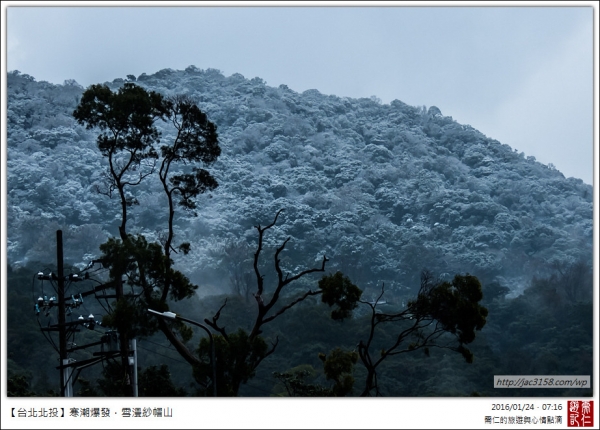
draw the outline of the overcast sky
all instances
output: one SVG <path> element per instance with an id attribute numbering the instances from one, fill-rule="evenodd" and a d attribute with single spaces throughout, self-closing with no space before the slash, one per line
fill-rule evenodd
<path id="1" fill-rule="evenodd" d="M 239 72 L 247 78 L 260 77 L 271 86 L 285 84 L 297 92 L 315 88 L 325 94 L 353 97 L 378 96 L 385 104 L 397 99 L 414 106 L 437 106 L 443 113 L 546 164 L 552 163 L 566 176 L 578 177 L 591 184 L 593 180 L 593 11 L 592 6 L 574 7 L 77 7 L 20 7 L 18 2 L 9 3 L 6 12 L 6 67 L 56 84 L 72 78 L 84 86 L 143 73 L 151 74 L 163 68 L 183 69 L 190 65 L 221 70 L 227 76 Z"/>

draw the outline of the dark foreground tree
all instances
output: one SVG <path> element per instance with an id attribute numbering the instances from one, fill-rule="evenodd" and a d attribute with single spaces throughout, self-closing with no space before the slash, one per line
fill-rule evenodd
<path id="1" fill-rule="evenodd" d="M 361 301 L 371 308 L 370 330 L 367 340 L 358 342 L 358 351 L 361 361 L 367 372 L 365 384 L 361 396 L 380 395 L 377 378 L 377 368 L 387 358 L 422 349 L 428 355 L 431 347 L 448 349 L 461 354 L 469 364 L 473 362 L 473 355 L 466 345 L 474 341 L 476 331 L 481 330 L 485 324 L 488 310 L 479 304 L 483 297 L 481 285 L 478 279 L 471 275 L 456 275 L 451 282 L 434 282 L 430 273 L 425 270 L 421 275 L 421 286 L 416 299 L 409 302 L 406 309 L 398 313 L 388 314 L 377 311 L 377 304 L 384 295 L 384 285 L 378 298 L 373 303 Z M 388 331 L 393 330 L 396 335 L 391 345 L 384 346 L 376 356 L 371 351 L 378 328 L 384 327 Z"/>
<path id="2" fill-rule="evenodd" d="M 108 170 L 105 176 L 105 188 L 97 187 L 98 191 L 110 197 L 117 191 L 121 205 L 121 223 L 119 227 L 119 235 L 124 242 L 127 238 L 126 226 L 128 219 L 128 208 L 135 204 L 136 200 L 125 192 L 127 188 L 140 184 L 143 179 L 153 173 L 158 155 L 155 146 L 159 140 L 159 133 L 155 125 L 156 120 L 165 114 L 165 108 L 163 96 L 155 92 L 149 92 L 131 83 L 127 83 L 115 93 L 106 85 L 92 85 L 83 94 L 79 104 L 73 113 L 77 122 L 89 129 L 98 128 L 101 132 L 97 138 L 97 144 L 101 154 L 108 160 Z"/>
<path id="3" fill-rule="evenodd" d="M 289 397 L 342 397 L 351 393 L 353 388 L 354 382 L 353 371 L 358 359 L 358 354 L 354 351 L 345 351 L 340 348 L 336 348 L 327 355 L 323 353 L 319 354 L 319 359 L 323 362 L 324 374 L 328 381 L 332 381 L 332 385 L 328 387 L 308 382 L 308 378 L 314 378 L 316 371 L 311 365 L 302 365 L 285 372 L 274 372 L 273 376 L 279 380 L 283 385 Z"/>
<path id="4" fill-rule="evenodd" d="M 331 395 L 338 397 L 342 397 L 351 393 L 354 385 L 354 378 L 352 375 L 354 367 L 358 359 L 358 354 L 353 351 L 349 352 L 345 351 L 340 348 L 335 348 L 329 355 L 319 354 L 319 357 L 323 363 L 324 371 L 327 380 L 332 380 L 334 384 L 331 389 Z"/>
<path id="5" fill-rule="evenodd" d="M 217 128 L 190 98 L 184 97 L 165 98 L 156 92 L 149 92 L 132 83 L 126 83 L 115 93 L 107 85 L 93 85 L 87 89 L 73 114 L 79 123 L 100 130 L 97 141 L 101 154 L 107 158 L 108 166 L 104 185 L 97 190 L 111 198 L 116 191 L 120 201 L 121 215 L 118 238 L 112 238 L 101 246 L 103 264 L 110 269 L 110 281 L 105 287 L 115 289 L 117 300 L 112 313 L 105 318 L 104 325 L 119 329 L 122 379 L 125 388 L 124 395 L 131 395 L 131 369 L 127 361 L 129 348 L 128 341 L 135 336 L 149 335 L 159 328 L 183 358 L 191 364 L 199 364 L 198 358 L 184 344 L 191 336 L 191 330 L 180 322 L 168 323 L 161 319 L 151 318 L 145 311 L 149 308 L 167 312 L 169 300 L 180 300 L 191 297 L 197 288 L 180 272 L 173 269 L 172 251 L 188 252 L 191 246 L 186 241 L 174 246 L 175 235 L 174 224 L 176 203 L 185 210 L 194 210 L 198 196 L 217 187 L 217 182 L 203 166 L 211 165 L 220 154 Z M 138 203 L 132 189 L 144 180 L 153 178 L 156 173 L 169 203 L 165 209 L 168 216 L 161 243 L 149 243 L 143 235 L 132 236 L 127 229 L 128 209 Z M 176 130 L 176 136 L 162 143 L 155 123 L 160 120 Z M 124 294 L 123 283 L 124 277 L 131 293 Z"/>
<path id="6" fill-rule="evenodd" d="M 221 312 L 226 305 L 226 301 L 211 319 L 204 319 L 205 323 L 219 333 L 214 338 L 217 368 L 217 395 L 237 396 L 241 384 L 253 377 L 257 368 L 264 359 L 276 351 L 278 340 L 277 336 L 269 345 L 261 335 L 265 326 L 289 310 L 310 297 L 320 295 L 323 302 L 334 308 L 332 315 L 333 319 L 341 320 L 351 315 L 351 311 L 356 307 L 362 292 L 346 278 L 339 273 L 323 277 L 318 285 L 318 289 L 310 289 L 300 294 L 295 298 L 283 303 L 282 294 L 285 288 L 293 282 L 311 273 L 324 272 L 327 259 L 324 255 L 320 267 L 303 270 L 294 275 L 282 271 L 280 257 L 290 239 L 288 237 L 276 250 L 274 256 L 274 268 L 277 275 L 277 282 L 273 291 L 267 291 L 264 282 L 264 276 L 259 269 L 259 264 L 265 233 L 275 225 L 282 211 L 279 210 L 270 224 L 265 227 L 256 226 L 258 233 L 258 243 L 254 258 L 254 269 L 257 287 L 254 297 L 257 307 L 257 314 L 250 332 L 240 329 L 230 334 L 219 322 Z M 210 342 L 206 339 L 202 339 L 198 348 L 201 364 L 194 367 L 194 375 L 197 382 L 207 387 L 207 395 L 211 392 L 206 381 L 211 380 Z"/>

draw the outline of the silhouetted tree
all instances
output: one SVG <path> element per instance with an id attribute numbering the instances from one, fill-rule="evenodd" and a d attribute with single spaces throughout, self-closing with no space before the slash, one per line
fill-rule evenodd
<path id="1" fill-rule="evenodd" d="M 294 275 L 284 273 L 281 267 L 280 255 L 289 241 L 289 236 L 276 250 L 274 256 L 275 270 L 277 274 L 277 284 L 272 292 L 267 292 L 264 283 L 264 276 L 259 269 L 259 264 L 265 233 L 275 225 L 282 210 L 279 210 L 270 224 L 265 227 L 255 226 L 258 232 L 258 243 L 254 258 L 254 270 L 256 277 L 257 288 L 254 296 L 257 307 L 257 315 L 249 333 L 241 329 L 231 335 L 219 322 L 220 315 L 227 302 L 226 301 L 212 318 L 203 321 L 219 333 L 214 339 L 216 353 L 218 390 L 218 395 L 236 396 L 240 386 L 254 376 L 256 369 L 264 359 L 275 352 L 278 342 L 278 337 L 269 346 L 262 336 L 264 326 L 279 317 L 290 309 L 312 296 L 322 295 L 321 299 L 331 307 L 335 307 L 331 317 L 340 320 L 349 316 L 361 294 L 359 289 L 340 274 L 326 276 L 319 282 L 318 289 L 310 289 L 284 304 L 281 303 L 283 290 L 290 284 L 311 273 L 324 272 L 327 259 L 324 255 L 320 267 L 303 270 Z M 198 383 L 205 386 L 211 372 L 210 359 L 210 344 L 207 339 L 202 339 L 197 351 L 203 364 L 195 366 L 194 375 Z"/>
<path id="2" fill-rule="evenodd" d="M 487 309 L 479 304 L 483 297 L 480 281 L 473 275 L 456 275 L 451 282 L 434 282 L 430 273 L 423 270 L 421 277 L 421 286 L 416 299 L 409 302 L 406 309 L 398 313 L 389 314 L 376 311 L 377 303 L 385 293 L 383 284 L 379 297 L 372 303 L 361 301 L 371 308 L 370 331 L 366 342 L 361 340 L 358 345 L 358 352 L 362 363 L 367 371 L 366 381 L 361 396 L 370 396 L 374 390 L 376 395 L 380 395 L 377 378 L 377 368 L 386 358 L 421 349 L 428 355 L 430 347 L 444 348 L 460 353 L 469 364 L 473 361 L 473 354 L 464 346 L 475 340 L 475 331 L 483 329 L 488 313 Z M 388 325 L 387 330 L 396 330 L 395 340 L 392 344 L 381 349 L 379 356 L 373 356 L 371 350 L 377 328 L 382 325 Z"/>
<path id="3" fill-rule="evenodd" d="M 325 376 L 329 380 L 335 381 L 330 393 L 337 397 L 342 397 L 351 394 L 355 380 L 352 375 L 354 367 L 358 360 L 358 353 L 354 351 L 349 352 L 345 351 L 340 348 L 335 348 L 329 355 L 319 354 L 319 357 L 323 363 Z"/>
<path id="4" fill-rule="evenodd" d="M 158 142 L 159 134 L 154 122 L 165 113 L 164 98 L 156 92 L 148 92 L 142 88 L 128 82 L 115 93 L 106 85 L 92 85 L 83 94 L 80 102 L 73 114 L 78 123 L 85 125 L 87 129 L 98 128 L 101 132 L 97 138 L 97 145 L 102 155 L 106 157 L 109 165 L 106 177 L 106 189 L 100 191 L 109 196 L 116 190 L 120 198 L 122 215 L 118 233 L 123 241 L 127 240 L 126 226 L 128 219 L 127 208 L 136 203 L 135 199 L 125 193 L 126 187 L 138 185 L 142 180 L 153 172 L 158 155 L 154 146 Z"/>
<path id="5" fill-rule="evenodd" d="M 111 286 L 116 289 L 117 303 L 112 314 L 106 317 L 104 323 L 119 328 L 123 369 L 127 369 L 128 339 L 137 335 L 147 335 L 159 328 L 185 360 L 192 364 L 199 364 L 198 358 L 183 344 L 191 337 L 191 329 L 180 322 L 169 323 L 163 320 L 149 317 L 146 312 L 149 307 L 163 312 L 169 309 L 168 300 L 180 300 L 191 297 L 197 288 L 186 276 L 172 268 L 171 252 L 173 251 L 175 202 L 187 210 L 194 210 L 199 195 L 216 188 L 218 184 L 208 171 L 198 166 L 212 164 L 220 154 L 217 128 L 189 97 L 166 98 L 155 92 L 149 92 L 132 83 L 126 83 L 115 93 L 107 85 L 93 85 L 85 91 L 73 115 L 80 124 L 85 124 L 88 129 L 97 128 L 101 131 L 97 139 L 98 148 L 107 161 L 106 188 L 98 190 L 110 197 L 117 190 L 121 206 L 121 223 L 119 227 L 119 238 L 112 238 L 101 246 L 103 264 L 110 267 Z M 128 209 L 138 201 L 128 188 L 138 185 L 156 171 L 168 201 L 168 221 L 162 243 L 149 243 L 143 235 L 133 236 L 127 232 Z M 170 124 L 176 129 L 176 136 L 158 146 L 160 135 L 155 124 L 159 119 Z M 134 292 L 127 298 L 123 293 L 123 275 Z M 189 252 L 190 244 L 185 242 L 176 247 L 183 253 Z M 125 377 L 124 384 L 129 385 L 130 377 Z"/>

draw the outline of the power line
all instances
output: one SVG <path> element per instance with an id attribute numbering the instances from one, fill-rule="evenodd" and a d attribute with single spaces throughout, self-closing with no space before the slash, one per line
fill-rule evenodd
<path id="1" fill-rule="evenodd" d="M 176 361 L 183 364 L 190 364 L 184 361 L 171 357 L 164 355 L 155 351 L 156 350 L 151 350 L 139 345 L 138 344 L 138 348 L 140 348 L 152 353 L 156 355 L 163 356 L 161 357 L 172 359 L 170 360 Z"/>
<path id="2" fill-rule="evenodd" d="M 84 277 L 72 272 L 66 277 L 64 273 L 62 230 L 56 230 L 57 256 L 57 274 L 46 266 L 47 275 L 39 271 L 32 280 L 32 293 L 35 305 L 34 309 L 37 315 L 37 321 L 44 337 L 59 354 L 61 364 L 57 367 L 60 371 L 60 392 L 62 396 L 72 397 L 73 372 L 105 360 L 101 352 L 93 355 L 100 354 L 100 358 L 93 358 L 79 362 L 68 357 L 70 353 L 77 352 L 82 353 L 84 348 L 105 343 L 104 335 L 100 342 L 75 347 L 75 337 L 81 326 L 94 331 L 97 324 L 101 324 L 94 317 L 88 306 L 84 302 L 83 297 L 96 293 L 96 289 L 114 288 L 114 286 L 100 283 L 100 287 L 76 295 L 66 293 L 73 290 L 73 283 L 90 279 L 89 272 L 85 271 Z M 39 318 L 39 313 L 43 312 L 49 317 L 55 308 L 58 312 L 58 323 L 54 323 L 52 316 L 48 321 L 47 327 L 43 327 Z M 67 322 L 67 316 L 72 314 L 72 310 L 81 307 L 90 315 L 86 319 L 82 316 L 75 319 L 72 315 Z M 35 280 L 36 275 L 40 283 L 42 295 L 35 299 Z M 48 298 L 45 294 L 45 281 L 49 281 L 51 289 L 56 293 Z M 59 346 L 55 342 L 52 333 L 44 333 L 47 332 L 58 332 Z M 99 299 L 99 304 L 106 310 Z M 66 344 L 71 343 L 70 350 Z M 124 352 L 124 346 L 119 349 Z"/>
<path id="3" fill-rule="evenodd" d="M 46 339 L 56 351 L 56 352 L 60 352 L 58 348 L 52 339 L 52 338 L 49 334 L 47 337 L 39 320 L 39 316 L 37 319 L 38 324 L 43 335 Z"/>
<path id="4" fill-rule="evenodd" d="M 162 345 L 149 339 L 144 339 L 144 342 L 148 342 L 158 346 L 160 346 L 166 349 L 173 350 L 173 346 L 172 344 L 166 345 Z"/>

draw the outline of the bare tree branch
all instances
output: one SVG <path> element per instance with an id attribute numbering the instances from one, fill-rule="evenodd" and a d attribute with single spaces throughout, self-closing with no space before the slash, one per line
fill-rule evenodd
<path id="1" fill-rule="evenodd" d="M 275 314 L 263 320 L 262 323 L 265 324 L 273 320 L 286 311 L 307 298 L 311 296 L 317 295 L 321 294 L 321 291 L 314 291 L 310 290 L 300 297 L 291 302 L 287 305 L 283 307 Z"/>
<path id="2" fill-rule="evenodd" d="M 226 298 L 223 304 L 212 318 L 212 321 L 207 318 L 203 320 L 211 327 L 220 333 L 227 341 L 228 337 L 224 327 L 222 327 L 218 325 L 218 321 L 220 317 L 221 312 L 225 307 L 227 303 L 227 298 Z"/>

